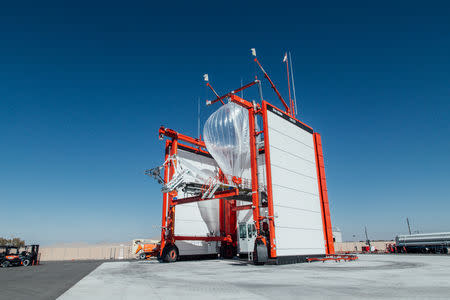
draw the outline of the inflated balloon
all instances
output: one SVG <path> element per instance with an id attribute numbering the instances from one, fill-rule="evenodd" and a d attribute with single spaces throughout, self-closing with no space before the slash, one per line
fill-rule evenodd
<path id="1" fill-rule="evenodd" d="M 226 175 L 230 175 L 238 177 L 242 177 L 244 170 L 250 168 L 249 123 L 248 114 L 248 110 L 232 102 L 230 102 L 221 107 L 209 117 L 204 126 L 203 135 L 206 147 L 209 152 L 217 162 L 219 166 Z"/>

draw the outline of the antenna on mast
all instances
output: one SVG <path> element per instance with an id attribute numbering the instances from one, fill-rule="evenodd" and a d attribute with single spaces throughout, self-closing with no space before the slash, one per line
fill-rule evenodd
<path id="1" fill-rule="evenodd" d="M 221 98 L 220 97 L 218 94 L 210 84 L 209 81 L 209 76 L 208 74 L 204 74 L 203 77 L 204 81 L 206 81 L 206 84 L 212 91 L 216 96 L 217 98 Z M 207 100 L 206 104 L 209 105 L 211 104 L 211 101 Z M 222 99 L 219 99 L 223 105 L 225 104 Z"/>
<path id="2" fill-rule="evenodd" d="M 282 103 L 287 113 L 290 114 L 290 110 L 288 106 L 279 92 L 275 85 L 272 81 L 269 76 L 263 68 L 256 56 L 256 52 L 255 48 L 251 48 L 251 52 L 254 57 L 255 57 L 254 60 L 257 64 L 263 73 L 265 78 L 268 80 L 272 88 Z"/>
<path id="3" fill-rule="evenodd" d="M 366 242 L 369 247 L 371 246 L 370 240 L 369 240 L 367 231 L 367 227 L 365 225 L 365 230 Z"/>
<path id="4" fill-rule="evenodd" d="M 197 123 L 198 127 L 198 138 L 201 139 L 200 128 L 200 97 L 198 97 L 198 123 L 197 121 L 198 125 Z"/>
<path id="5" fill-rule="evenodd" d="M 243 81 L 242 76 L 240 82 L 241 88 L 243 85 Z M 243 90 L 241 90 L 241 96 L 239 97 L 244 98 Z"/>
<path id="6" fill-rule="evenodd" d="M 409 232 L 409 235 L 411 235 L 411 231 L 410 224 L 408 216 L 406 219 Z"/>
<path id="7" fill-rule="evenodd" d="M 292 83 L 293 97 L 295 109 L 295 112 L 298 112 L 296 97 L 295 83 L 294 80 L 294 74 L 292 64 L 292 60 L 291 53 L 289 50 L 289 60 L 291 72 Z"/>
<path id="8" fill-rule="evenodd" d="M 286 51 L 285 54 L 283 58 L 283 63 L 286 63 L 287 78 L 288 84 L 288 93 L 290 110 L 292 114 L 293 117 L 295 117 L 294 103 L 291 97 L 290 79 L 289 72 L 289 65 L 288 54 Z"/>

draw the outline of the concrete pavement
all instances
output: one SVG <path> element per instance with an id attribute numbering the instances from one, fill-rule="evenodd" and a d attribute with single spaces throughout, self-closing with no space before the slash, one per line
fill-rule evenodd
<path id="1" fill-rule="evenodd" d="M 360 260 L 353 262 L 320 262 L 278 266 L 274 265 L 264 266 L 256 266 L 233 260 L 183 261 L 170 264 L 163 264 L 153 261 L 109 262 L 103 264 L 58 298 L 62 300 L 83 299 L 198 299 L 273 299 L 326 298 L 445 298 L 450 298 L 450 256 L 398 255 L 360 255 Z"/>

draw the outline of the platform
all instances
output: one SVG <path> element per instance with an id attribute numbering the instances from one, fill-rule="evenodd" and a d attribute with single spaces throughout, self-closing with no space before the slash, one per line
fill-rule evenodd
<path id="1" fill-rule="evenodd" d="M 283 299 L 315 298 L 319 297 L 356 298 L 446 298 L 450 293 L 450 256 L 400 255 L 360 255 L 360 260 L 352 262 L 319 262 L 288 265 L 276 265 L 256 266 L 236 260 L 185 261 L 168 264 L 164 264 L 153 261 L 140 261 L 104 263 L 61 296 L 59 300 L 86 299 L 139 299 L 143 297 L 155 299 Z"/>

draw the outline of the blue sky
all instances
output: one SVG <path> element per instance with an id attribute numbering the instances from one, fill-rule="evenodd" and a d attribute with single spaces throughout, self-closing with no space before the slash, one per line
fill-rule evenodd
<path id="1" fill-rule="evenodd" d="M 265 2 L 252 3 L 172 3 L 166 7 L 144 2 L 77 2 L 71 5 L 55 2 L 2 4 L 0 26 L 0 197 L 1 204 L 0 236 L 20 236 L 31 242 L 41 243 L 123 241 L 139 237 L 157 236 L 161 213 L 161 197 L 158 184 L 142 174 L 144 170 L 162 163 L 163 143 L 157 139 L 157 130 L 161 124 L 194 136 L 197 132 L 197 98 L 204 100 L 212 95 L 204 86 L 201 75 L 209 72 L 211 81 L 219 92 L 224 92 L 252 79 L 256 71 L 248 49 L 255 47 L 263 64 L 283 93 L 287 93 L 284 70 L 281 60 L 286 49 L 292 51 L 301 119 L 322 134 L 333 224 L 343 230 L 344 240 L 363 239 L 364 225 L 373 239 L 390 238 L 407 230 L 405 218 L 410 217 L 414 231 L 448 231 L 450 144 L 450 10 L 448 5 L 432 2 L 417 4 L 411 2 L 365 6 L 361 3 L 319 3 L 314 7 L 306 4 Z M 272 103 L 281 106 L 266 86 L 263 94 Z M 201 119 L 203 123 L 214 108 L 202 107 Z"/>

